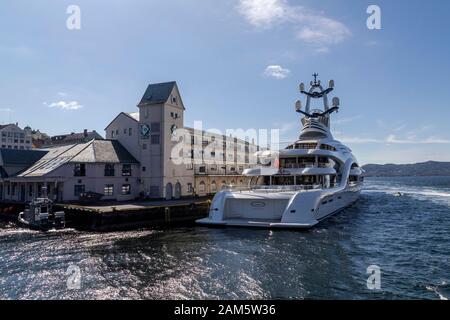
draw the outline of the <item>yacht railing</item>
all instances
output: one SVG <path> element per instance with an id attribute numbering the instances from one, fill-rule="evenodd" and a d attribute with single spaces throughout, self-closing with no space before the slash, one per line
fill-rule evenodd
<path id="1" fill-rule="evenodd" d="M 314 185 L 276 185 L 254 186 L 246 187 L 228 186 L 223 189 L 225 190 L 235 192 L 240 192 L 249 191 L 265 193 L 272 193 L 290 191 L 300 191 L 315 190 L 322 189 L 322 185 L 316 184 Z"/>
<path id="2" fill-rule="evenodd" d="M 291 163 L 293 164 L 284 164 L 282 167 L 282 168 L 287 169 L 294 169 L 313 168 L 332 168 L 331 164 L 319 163 L 317 165 L 313 163 L 309 164 L 300 164 L 302 163 L 297 164 Z"/>

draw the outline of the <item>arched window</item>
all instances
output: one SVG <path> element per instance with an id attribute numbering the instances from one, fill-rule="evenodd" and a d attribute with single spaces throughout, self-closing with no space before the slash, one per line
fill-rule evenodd
<path id="1" fill-rule="evenodd" d="M 205 182 L 203 181 L 201 181 L 199 185 L 199 192 L 204 193 L 206 188 Z"/>

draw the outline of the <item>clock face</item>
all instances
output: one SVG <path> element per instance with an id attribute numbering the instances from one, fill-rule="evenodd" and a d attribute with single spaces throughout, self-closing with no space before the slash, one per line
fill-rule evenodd
<path id="1" fill-rule="evenodd" d="M 150 133 L 150 129 L 149 125 L 145 124 L 142 124 L 140 127 L 140 132 L 141 138 L 148 138 Z"/>

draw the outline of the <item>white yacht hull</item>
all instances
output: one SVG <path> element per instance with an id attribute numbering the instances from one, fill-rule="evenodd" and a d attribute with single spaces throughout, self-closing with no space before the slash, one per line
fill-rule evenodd
<path id="1" fill-rule="evenodd" d="M 322 190 L 274 192 L 257 190 L 249 191 L 221 191 L 214 198 L 211 204 L 208 218 L 197 220 L 197 224 L 213 226 L 254 227 L 265 228 L 310 229 L 323 220 L 341 211 L 356 202 L 361 191 L 361 184 L 344 188 L 338 188 Z"/>

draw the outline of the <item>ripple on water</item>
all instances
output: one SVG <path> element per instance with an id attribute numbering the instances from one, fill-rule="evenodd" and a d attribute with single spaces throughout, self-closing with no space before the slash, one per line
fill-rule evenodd
<path id="1" fill-rule="evenodd" d="M 412 179 L 394 178 L 367 179 L 365 189 L 356 205 L 325 221 L 312 230 L 301 232 L 230 228 L 226 229 L 210 229 L 202 227 L 103 233 L 90 233 L 67 230 L 60 232 L 41 233 L 18 228 L 10 224 L 0 224 L 0 299 L 193 299 L 266 299 L 275 298 L 400 299 L 447 299 L 450 295 L 448 270 L 450 265 L 448 250 L 450 243 L 450 178 L 416 178 Z M 373 264 L 380 266 L 382 273 L 382 291 L 374 292 L 366 289 L 367 267 Z M 69 265 L 77 265 L 81 271 L 81 290 L 68 290 L 66 272 Z M 404 196 L 395 196 L 400 191 Z"/>

